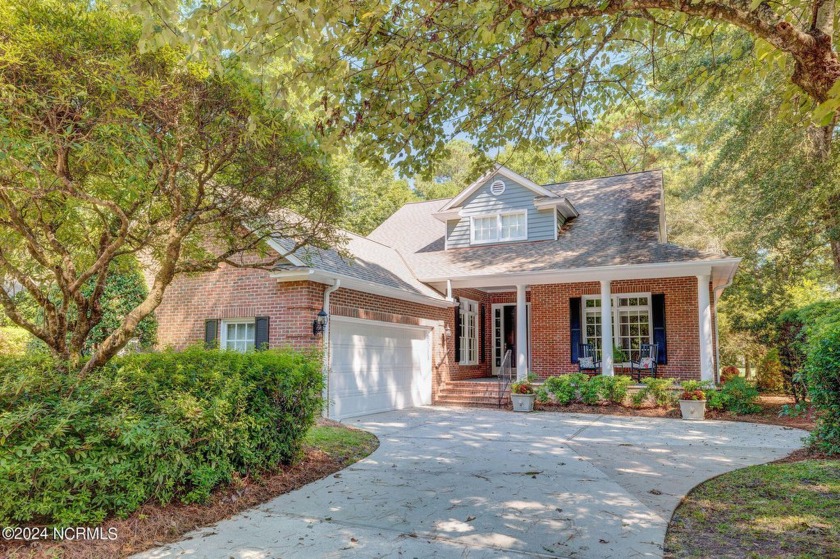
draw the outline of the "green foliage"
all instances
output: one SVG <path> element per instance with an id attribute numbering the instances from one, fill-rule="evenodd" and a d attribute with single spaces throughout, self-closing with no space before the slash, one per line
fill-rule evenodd
<path id="1" fill-rule="evenodd" d="M 80 379 L 76 373 L 60 367 L 46 355 L 0 361 L 0 476 L 4 481 L 4 495 L 0 503 L 0 524 L 40 523 L 62 525 L 97 524 L 110 514 L 125 516 L 147 501 L 165 503 L 175 500 L 185 503 L 204 501 L 215 487 L 238 476 L 259 475 L 296 459 L 304 436 L 320 409 L 321 374 L 318 360 L 293 351 L 267 351 L 244 354 L 194 349 L 181 353 L 139 354 L 120 357 Z"/>
<path id="2" fill-rule="evenodd" d="M 710 390 L 706 392 L 707 400 L 708 409 L 729 411 L 739 415 L 757 413 L 761 408 L 756 403 L 759 396 L 759 392 L 757 388 L 741 377 L 736 377 L 724 384 L 717 390 Z"/>
<path id="3" fill-rule="evenodd" d="M 633 405 L 636 407 L 642 406 L 645 402 L 649 402 L 658 407 L 667 407 L 673 405 L 675 400 L 675 396 L 672 391 L 674 383 L 673 379 L 654 378 L 650 377 L 641 380 L 644 387 L 634 394 L 632 398 Z"/>
<path id="4" fill-rule="evenodd" d="M 614 404 L 622 405 L 626 397 L 628 388 L 632 382 L 631 377 L 623 375 L 615 375 L 613 376 L 598 376 L 590 380 L 590 382 L 595 382 L 599 385 L 599 393 L 602 399 Z"/>
<path id="5" fill-rule="evenodd" d="M 811 442 L 822 451 L 832 454 L 840 454 L 840 320 L 831 324 L 827 324 L 812 335 L 809 344 L 808 355 L 805 366 L 805 375 L 811 400 L 818 413 L 816 427 L 811 434 Z"/>
<path id="6" fill-rule="evenodd" d="M 11 326 L 0 326 L 0 356 L 20 356 L 25 353 L 31 337 L 29 333 L 22 328 Z"/>
<path id="7" fill-rule="evenodd" d="M 586 374 L 577 373 L 550 377 L 546 379 L 543 385 L 538 391 L 538 400 L 544 402 L 553 401 L 562 405 L 568 405 L 574 402 L 579 402 L 589 405 L 597 405 L 605 401 L 616 404 L 622 404 L 626 396 L 628 386 L 633 382 L 628 376 L 595 376 L 591 378 Z"/>
<path id="8" fill-rule="evenodd" d="M 779 360 L 779 352 L 774 348 L 767 352 L 763 358 L 759 363 L 756 375 L 756 386 L 761 392 L 780 393 L 784 392 L 785 386 L 781 363 Z"/>
<path id="9" fill-rule="evenodd" d="M 152 314 L 154 305 L 131 305 L 140 292 L 128 294 L 129 284 L 107 283 L 107 276 L 125 255 L 143 254 L 154 277 L 150 284 L 160 297 L 177 274 L 214 270 L 220 261 L 269 268 L 283 258 L 264 241 L 268 236 L 321 246 L 337 242 L 336 222 L 342 209 L 335 182 L 316 141 L 302 132 L 242 66 L 237 56 L 229 56 L 216 68 L 179 46 L 142 51 L 138 44 L 146 22 L 125 7 L 81 0 L 11 0 L 0 3 L 0 185 L 0 298 L 9 317 L 45 343 L 57 357 L 77 364 L 99 339 L 88 363 L 91 369 L 115 355 L 132 337 L 135 320 Z M 41 326 L 24 319 L 7 287 L 21 284 L 39 308 Z M 141 341 L 153 337 L 149 322 L 141 326 Z M 97 328 L 99 310 L 107 311 L 109 321 Z M 112 309 L 105 308 L 111 295 L 118 299 Z"/>
<path id="10" fill-rule="evenodd" d="M 834 323 L 840 323 L 840 299 L 822 301 L 788 311 L 779 315 L 777 333 L 774 341 L 777 345 L 781 369 L 786 381 L 794 388 L 794 394 L 798 402 L 804 400 L 807 390 L 805 383 L 804 366 L 808 357 L 809 341 L 814 335 L 819 336 L 821 332 Z"/>
<path id="11" fill-rule="evenodd" d="M 578 399 L 581 387 L 588 381 L 588 376 L 581 373 L 573 373 L 564 375 L 554 376 L 547 378 L 543 385 L 546 394 L 552 396 L 557 403 L 563 405 L 567 405 L 572 403 Z"/>
<path id="12" fill-rule="evenodd" d="M 86 352 L 90 353 L 94 345 L 102 342 L 108 335 L 119 327 L 126 315 L 144 300 L 148 294 L 145 280 L 138 264 L 134 258 L 124 258 L 112 264 L 112 271 L 106 280 L 101 300 L 102 312 L 102 319 L 91 331 L 86 342 Z M 142 348 L 152 347 L 156 341 L 157 321 L 153 314 L 146 317 L 138 323 L 133 339 L 137 341 L 137 347 Z M 92 291 L 92 286 L 88 286 L 88 291 Z"/>

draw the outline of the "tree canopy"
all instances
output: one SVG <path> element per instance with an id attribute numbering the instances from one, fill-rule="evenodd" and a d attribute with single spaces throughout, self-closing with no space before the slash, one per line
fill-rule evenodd
<path id="1" fill-rule="evenodd" d="M 114 261 L 132 255 L 143 261 L 151 277 L 149 291 L 96 343 L 84 371 L 102 364 L 128 342 L 143 319 L 154 311 L 175 275 L 214 269 L 221 263 L 232 266 L 271 266 L 284 256 L 268 249 L 267 239 L 274 234 L 295 240 L 299 245 L 332 242 L 340 207 L 335 185 L 319 151 L 286 124 L 283 114 L 270 107 L 261 91 L 230 60 L 224 72 L 212 72 L 203 62 L 189 61 L 177 46 L 141 53 L 137 48 L 142 26 L 138 17 L 81 1 L 16 0 L 0 6 L 0 209 L 0 301 L 8 318 L 44 342 L 58 358 L 78 362 L 90 338 L 98 335 Z M 21 287 L 39 308 L 41 321 L 30 320 L 19 308 L 12 291 Z"/>

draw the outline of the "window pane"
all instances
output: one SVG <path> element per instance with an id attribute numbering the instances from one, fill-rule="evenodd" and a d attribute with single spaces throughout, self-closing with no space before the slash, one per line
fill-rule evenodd
<path id="1" fill-rule="evenodd" d="M 501 230 L 500 239 L 510 239 L 521 238 L 525 236 L 525 214 L 515 214 L 513 215 L 500 215 L 501 225 Z"/>

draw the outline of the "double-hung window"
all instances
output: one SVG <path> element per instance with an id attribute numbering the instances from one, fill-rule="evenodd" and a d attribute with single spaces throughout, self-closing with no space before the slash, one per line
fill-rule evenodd
<path id="1" fill-rule="evenodd" d="M 639 294 L 620 294 L 612 297 L 613 347 L 622 349 L 627 357 L 631 359 L 636 359 L 642 343 L 652 343 L 651 302 L 651 297 L 649 293 Z M 584 316 L 583 341 L 593 345 L 598 359 L 601 359 L 601 332 L 602 320 L 600 295 L 583 297 L 583 312 Z"/>
<path id="2" fill-rule="evenodd" d="M 478 363 L 479 310 L 477 301 L 461 298 L 460 301 L 460 359 L 459 364 L 464 365 L 472 365 Z"/>
<path id="3" fill-rule="evenodd" d="M 527 240 L 527 212 L 523 210 L 488 215 L 476 216 L 471 217 L 471 243 L 476 244 L 522 240 Z"/>
<path id="4" fill-rule="evenodd" d="M 243 352 L 251 351 L 255 349 L 256 328 L 254 319 L 222 320 L 221 331 L 220 348 L 222 349 Z"/>

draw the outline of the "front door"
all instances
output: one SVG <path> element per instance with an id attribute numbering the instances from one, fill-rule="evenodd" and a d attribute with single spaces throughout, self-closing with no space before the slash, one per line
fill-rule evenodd
<path id="1" fill-rule="evenodd" d="M 493 375 L 499 375 L 505 353 L 510 348 L 512 355 L 510 367 L 516 370 L 516 304 L 493 304 L 492 309 L 492 346 L 493 350 L 492 371 Z M 527 352 L 529 367 L 531 362 L 530 357 L 530 302 L 526 306 L 527 328 L 528 341 L 527 346 Z"/>

